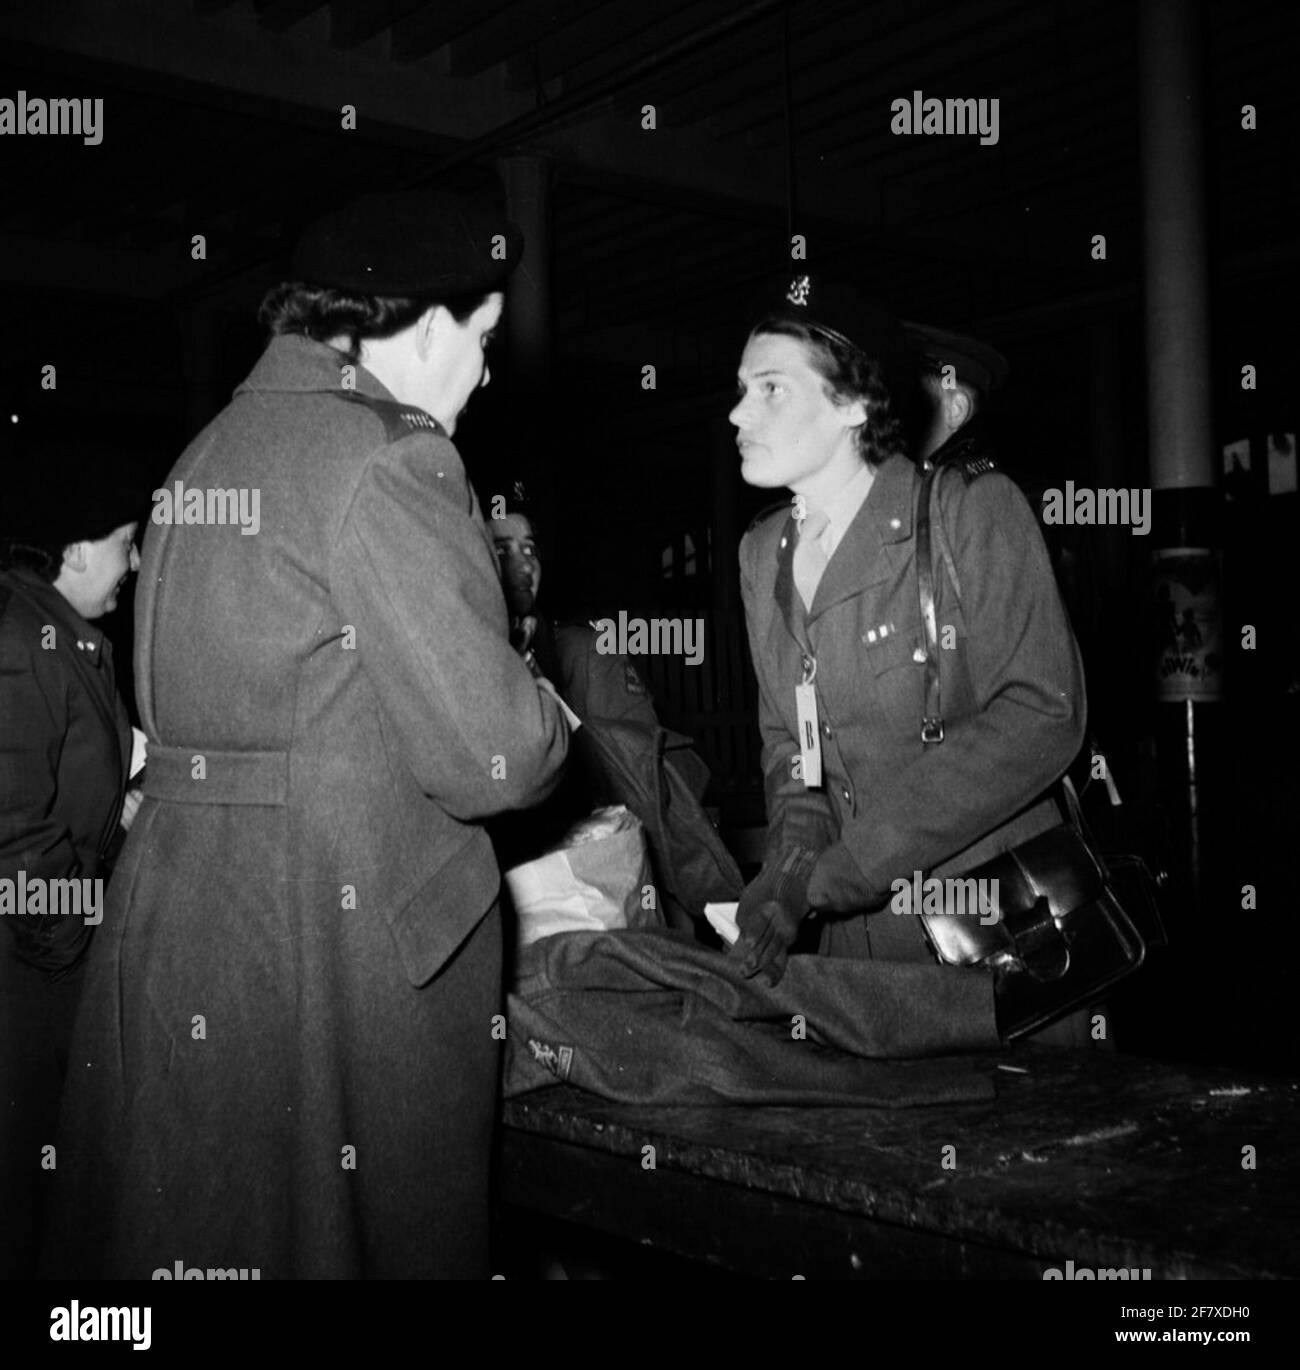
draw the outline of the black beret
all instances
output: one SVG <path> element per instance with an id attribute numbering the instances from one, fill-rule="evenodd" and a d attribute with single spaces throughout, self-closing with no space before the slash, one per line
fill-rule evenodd
<path id="1" fill-rule="evenodd" d="M 482 293 L 499 288 L 523 257 L 524 239 L 518 227 L 486 202 L 445 191 L 371 194 L 316 221 L 305 231 L 292 254 L 293 279 L 369 296 L 427 296 L 433 298 Z"/>
<path id="2" fill-rule="evenodd" d="M 957 380 L 967 385 L 986 396 L 1005 382 L 1010 369 L 1007 359 L 995 349 L 969 336 L 906 321 L 904 326 L 908 340 L 916 353 L 924 371 L 938 374 L 946 364 L 954 366 Z"/>
<path id="3" fill-rule="evenodd" d="M 900 323 L 894 315 L 851 282 L 827 278 L 810 272 L 786 276 L 769 295 L 759 324 L 775 321 L 798 322 L 837 342 L 860 352 L 879 364 L 891 393 L 900 396 L 915 378 L 915 359 Z"/>

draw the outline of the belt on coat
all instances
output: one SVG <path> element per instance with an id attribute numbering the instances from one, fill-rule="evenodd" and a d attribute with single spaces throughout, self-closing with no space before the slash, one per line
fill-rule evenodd
<path id="1" fill-rule="evenodd" d="M 288 799 L 289 752 L 285 751 L 233 751 L 149 744 L 143 791 L 146 798 L 183 803 L 218 805 L 255 805 L 284 806 Z"/>

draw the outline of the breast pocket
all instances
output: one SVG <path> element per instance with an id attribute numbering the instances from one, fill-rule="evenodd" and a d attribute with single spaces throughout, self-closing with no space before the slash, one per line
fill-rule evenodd
<path id="1" fill-rule="evenodd" d="M 888 723 L 889 728 L 908 732 L 919 729 L 924 707 L 924 648 L 923 630 L 919 622 L 900 630 L 887 631 L 882 638 L 877 631 L 873 642 L 870 630 L 860 635 L 859 650 L 865 684 L 872 697 L 872 705 Z"/>
<path id="2" fill-rule="evenodd" d="M 886 624 L 880 629 L 861 632 L 859 636 L 859 649 L 861 657 L 872 674 L 878 677 L 907 664 L 916 666 L 924 661 L 924 643 L 922 626 L 919 622 L 899 630 Z"/>

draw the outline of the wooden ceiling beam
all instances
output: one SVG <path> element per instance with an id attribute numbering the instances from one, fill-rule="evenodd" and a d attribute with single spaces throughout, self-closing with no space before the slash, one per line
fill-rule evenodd
<path id="1" fill-rule="evenodd" d="M 327 0 L 255 0 L 255 7 L 259 24 L 268 32 L 280 34 L 300 22 L 314 11 L 322 8 Z"/>
<path id="2" fill-rule="evenodd" d="M 393 60 L 400 63 L 412 63 L 430 55 L 496 13 L 508 7 L 510 0 L 438 0 L 438 3 L 427 3 L 398 19 L 392 27 L 391 50 Z"/>
<path id="3" fill-rule="evenodd" d="M 247 110 L 260 100 L 262 113 L 304 123 L 327 117 L 322 127 L 339 128 L 338 113 L 345 102 L 357 105 L 359 123 L 463 141 L 500 126 L 531 108 L 531 102 L 491 81 L 448 82 L 363 51 L 341 51 L 299 34 L 267 32 L 253 13 L 235 13 L 221 22 L 202 20 L 170 0 L 140 0 L 132 6 L 112 9 L 84 0 L 11 0 L 0 14 L 0 32 L 12 42 L 93 67 L 124 84 L 151 90 L 191 92 L 194 102 Z M 481 16 L 484 0 L 446 0 L 435 11 L 445 19 L 454 9 Z"/>
<path id="4" fill-rule="evenodd" d="M 518 0 L 513 4 L 484 20 L 451 42 L 449 56 L 449 73 L 456 78 L 475 76 L 530 48 L 550 34 L 564 31 L 587 19 L 600 8 L 602 0 L 554 0 L 541 6 L 533 0 Z"/>
<path id="5" fill-rule="evenodd" d="M 348 49 L 356 47 L 372 39 L 401 19 L 423 6 L 427 0 L 329 0 L 330 16 L 330 43 L 331 47 Z"/>
<path id="6" fill-rule="evenodd" d="M 563 80 L 570 88 L 579 87 L 608 72 L 633 48 L 648 50 L 697 30 L 702 23 L 716 21 L 728 12 L 730 0 L 664 0 L 656 5 L 647 5 L 644 0 L 608 0 L 585 23 L 550 33 L 536 43 L 529 60 L 509 63 L 506 81 L 530 88 L 539 77 L 543 83 Z"/>

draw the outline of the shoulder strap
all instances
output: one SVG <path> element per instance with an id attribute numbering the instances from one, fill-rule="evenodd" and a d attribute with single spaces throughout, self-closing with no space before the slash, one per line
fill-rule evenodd
<path id="1" fill-rule="evenodd" d="M 383 421 L 388 441 L 394 442 L 416 431 L 426 431 L 446 437 L 445 431 L 436 419 L 420 408 L 374 397 L 348 390 L 334 391 L 340 399 L 367 407 Z"/>
<path id="2" fill-rule="evenodd" d="M 934 488 L 942 471 L 953 465 L 960 471 L 968 484 L 984 474 L 998 469 L 993 458 L 970 443 L 956 446 L 942 465 L 925 463 L 915 516 L 916 560 L 918 596 L 926 644 L 924 681 L 925 703 L 920 737 L 925 745 L 935 745 L 944 741 L 944 727 L 941 709 L 939 658 L 931 529 L 931 507 Z M 961 587 L 954 559 L 945 534 L 940 516 L 936 532 L 940 551 L 959 603 Z"/>
<path id="3" fill-rule="evenodd" d="M 957 598 L 959 605 L 961 597 L 961 584 L 949 542 L 941 510 L 939 516 L 935 522 L 933 530 L 940 554 Z"/>
<path id="4" fill-rule="evenodd" d="M 919 604 L 925 639 L 924 693 L 925 697 L 921 734 L 923 745 L 936 745 L 944 741 L 944 728 L 940 702 L 939 661 L 931 540 L 931 494 L 938 468 L 928 464 L 920 486 L 914 523 L 916 543 L 915 558 Z"/>

